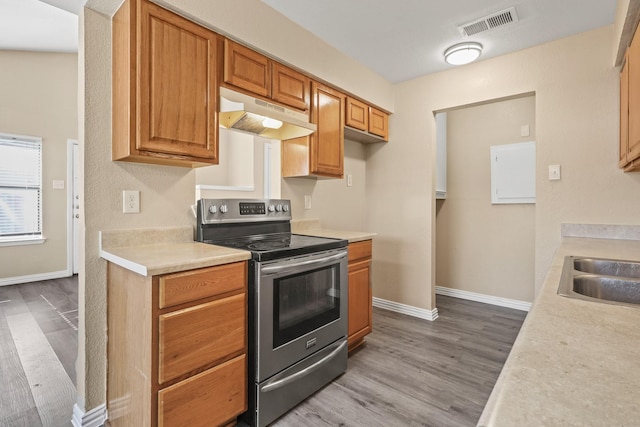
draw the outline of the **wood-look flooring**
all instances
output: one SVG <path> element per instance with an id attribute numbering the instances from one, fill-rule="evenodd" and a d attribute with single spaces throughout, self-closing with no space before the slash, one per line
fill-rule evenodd
<path id="1" fill-rule="evenodd" d="M 437 302 L 439 318 L 432 322 L 376 308 L 373 313 L 373 332 L 367 337 L 365 346 L 350 357 L 347 372 L 299 405 L 274 423 L 276 427 L 379 426 L 389 427 L 402 426 L 475 426 L 478 420 L 525 317 L 525 312 L 438 295 Z"/>
<path id="2" fill-rule="evenodd" d="M 77 356 L 78 302 L 78 284 L 77 275 L 67 278 L 0 287 L 0 427 L 52 427 L 71 426 L 72 411 L 76 399 L 75 378 L 75 364 Z"/>
<path id="3" fill-rule="evenodd" d="M 350 357 L 347 372 L 275 422 L 275 427 L 380 426 L 472 426 L 476 424 L 526 314 L 520 311 L 438 295 L 437 300 L 439 318 L 432 322 L 376 308 L 373 315 L 373 331 L 366 339 L 366 345 Z M 76 276 L 71 278 L 0 287 L 0 427 L 69 426 L 75 397 L 75 363 L 77 352 L 77 307 L 78 285 Z"/>

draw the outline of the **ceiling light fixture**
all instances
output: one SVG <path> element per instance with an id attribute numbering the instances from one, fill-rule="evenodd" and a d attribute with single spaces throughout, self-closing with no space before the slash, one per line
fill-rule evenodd
<path id="1" fill-rule="evenodd" d="M 462 65 L 470 63 L 476 60 L 482 54 L 482 46 L 480 43 L 472 42 L 466 42 L 451 46 L 444 53 L 445 60 L 448 64 L 455 65 Z"/>

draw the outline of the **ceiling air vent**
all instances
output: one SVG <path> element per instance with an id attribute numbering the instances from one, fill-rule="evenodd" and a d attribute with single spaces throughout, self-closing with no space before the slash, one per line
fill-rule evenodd
<path id="1" fill-rule="evenodd" d="M 476 34 L 496 28 L 516 23 L 518 22 L 518 17 L 516 13 L 515 7 L 512 7 L 486 16 L 465 24 L 461 25 L 458 27 L 461 33 L 465 37 Z"/>

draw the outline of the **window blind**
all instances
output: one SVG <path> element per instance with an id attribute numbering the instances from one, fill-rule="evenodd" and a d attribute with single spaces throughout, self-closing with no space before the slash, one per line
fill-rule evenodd
<path id="1" fill-rule="evenodd" d="M 40 236 L 42 211 L 41 171 L 42 167 L 41 156 L 42 146 L 41 139 L 16 136 L 9 136 L 0 134 L 0 238 Z"/>

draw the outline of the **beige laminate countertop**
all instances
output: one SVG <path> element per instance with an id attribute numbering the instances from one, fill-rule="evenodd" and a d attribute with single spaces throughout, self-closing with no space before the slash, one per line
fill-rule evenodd
<path id="1" fill-rule="evenodd" d="M 569 255 L 636 260 L 640 260 L 640 241 L 575 238 L 564 237 L 542 287 L 523 325 L 480 419 L 479 426 L 640 426 L 640 309 L 572 299 L 557 295 L 564 257 Z"/>
<path id="2" fill-rule="evenodd" d="M 106 231 L 100 234 L 101 239 L 100 256 L 105 259 L 129 270 L 144 276 L 156 275 L 212 266 L 246 260 L 251 257 L 251 252 L 201 243 L 193 241 L 193 231 L 191 227 L 172 227 L 168 228 Z"/>
<path id="3" fill-rule="evenodd" d="M 308 220 L 293 220 L 291 224 L 293 233 L 313 236 L 348 240 L 349 243 L 352 243 L 361 241 L 370 240 L 375 237 L 376 233 L 357 231 L 339 230 L 329 229 L 321 227 L 319 220 L 312 219 Z"/>

